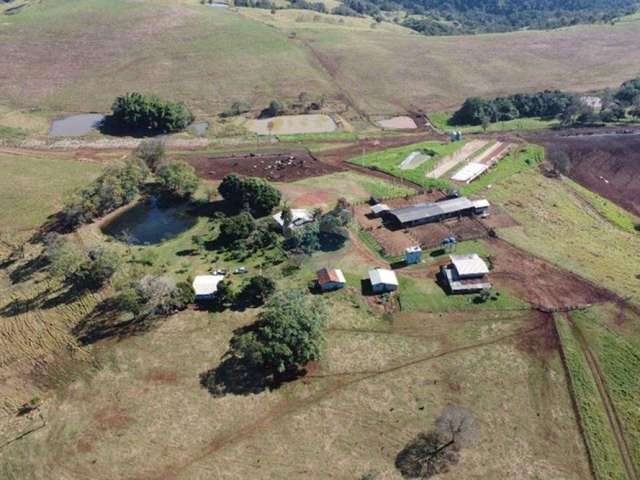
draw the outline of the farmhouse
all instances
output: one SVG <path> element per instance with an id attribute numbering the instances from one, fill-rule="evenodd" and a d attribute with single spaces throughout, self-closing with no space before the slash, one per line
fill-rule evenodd
<path id="1" fill-rule="evenodd" d="M 486 280 L 486 276 L 489 272 L 487 265 L 476 253 L 465 255 L 450 255 L 451 264 L 441 268 L 441 276 L 451 293 L 471 293 L 490 289 L 492 285 Z"/>
<path id="2" fill-rule="evenodd" d="M 318 285 L 322 291 L 327 291 L 339 289 L 345 287 L 346 281 L 343 272 L 339 269 L 331 269 L 323 268 L 316 273 Z"/>
<path id="3" fill-rule="evenodd" d="M 192 285 L 195 295 L 195 300 L 209 300 L 214 298 L 219 282 L 224 279 L 224 275 L 199 275 L 195 277 Z"/>
<path id="4" fill-rule="evenodd" d="M 372 291 L 375 293 L 382 293 L 396 290 L 399 284 L 395 274 L 392 270 L 377 268 L 369 269 L 369 277 L 371 284 Z"/>
<path id="5" fill-rule="evenodd" d="M 488 211 L 489 205 L 488 201 L 484 200 L 473 201 L 465 197 L 460 197 L 433 203 L 425 203 L 413 205 L 392 210 L 388 212 L 389 216 L 393 218 L 395 222 L 404 227 L 409 227 L 426 223 L 439 221 L 449 218 L 459 216 L 477 214 L 484 214 Z"/>
<path id="6" fill-rule="evenodd" d="M 292 219 L 291 223 L 286 227 L 292 228 L 296 228 L 304 225 L 313 221 L 313 217 L 307 210 L 303 209 L 291 209 Z M 284 222 L 282 218 L 282 210 L 272 217 L 280 226 L 284 228 Z"/>

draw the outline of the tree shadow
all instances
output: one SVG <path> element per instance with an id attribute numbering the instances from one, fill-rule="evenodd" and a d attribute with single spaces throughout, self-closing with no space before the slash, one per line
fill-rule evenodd
<path id="1" fill-rule="evenodd" d="M 48 261 L 44 255 L 39 255 L 31 259 L 20 265 L 8 274 L 9 278 L 13 284 L 21 283 L 27 280 L 36 273 L 44 269 L 48 265 Z"/>
<path id="2" fill-rule="evenodd" d="M 77 338 L 82 345 L 87 345 L 111 338 L 116 338 L 120 340 L 127 337 L 144 333 L 149 331 L 158 323 L 159 317 L 136 317 L 123 319 L 121 313 L 112 299 L 107 299 L 100 303 L 73 328 L 72 332 Z"/>
<path id="3" fill-rule="evenodd" d="M 42 309 L 42 310 L 54 308 L 60 305 L 68 303 L 76 298 L 78 291 L 72 287 L 64 286 L 56 290 L 47 289 L 40 292 L 30 298 L 17 298 L 0 307 L 0 316 L 5 317 L 10 317 L 25 313 L 35 309 Z M 51 294 L 57 294 L 54 296 Z"/>
<path id="4" fill-rule="evenodd" d="M 244 396 L 277 389 L 283 384 L 293 381 L 305 375 L 307 370 L 294 371 L 282 373 L 258 369 L 250 365 L 246 361 L 227 352 L 221 363 L 216 367 L 200 374 L 200 385 L 216 398 L 228 395 L 240 395 Z"/>

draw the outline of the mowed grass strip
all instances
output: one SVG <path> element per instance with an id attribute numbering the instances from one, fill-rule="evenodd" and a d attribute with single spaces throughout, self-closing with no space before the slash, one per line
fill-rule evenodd
<path id="1" fill-rule="evenodd" d="M 618 313 L 615 307 L 608 305 L 603 305 L 572 313 L 572 317 L 587 339 L 590 346 L 596 355 L 604 376 L 604 380 L 620 421 L 635 465 L 640 465 L 640 410 L 637 405 L 640 394 L 640 354 L 638 348 L 638 343 L 634 344 L 613 329 L 605 325 L 605 320 L 610 320 Z M 637 322 L 639 318 L 632 320 Z"/>
<path id="2" fill-rule="evenodd" d="M 44 222 L 48 216 L 56 212 L 62 206 L 65 193 L 84 186 L 99 175 L 102 170 L 100 165 L 57 156 L 49 158 L 4 154 L 0 153 L 0 169 L 4 172 L 0 176 L 0 232 L 7 233 L 36 228 Z"/>
<path id="3" fill-rule="evenodd" d="M 401 147 L 393 148 L 356 157 L 348 160 L 351 163 L 377 170 L 383 171 L 399 178 L 404 178 L 422 186 L 426 188 L 435 187 L 439 188 L 448 186 L 448 182 L 438 179 L 426 178 L 426 174 L 434 168 L 440 158 L 453 153 L 457 150 L 462 147 L 463 143 L 447 143 L 428 141 Z M 435 152 L 434 156 L 413 169 L 402 170 L 399 166 L 405 158 L 413 152 L 422 150 Z"/>
<path id="4" fill-rule="evenodd" d="M 598 480 L 627 480 L 627 476 L 618 450 L 595 382 L 590 371 L 584 354 L 565 316 L 556 315 L 554 319 L 561 343 L 566 365 L 569 375 L 575 401 L 579 412 L 580 420 L 595 472 Z"/>

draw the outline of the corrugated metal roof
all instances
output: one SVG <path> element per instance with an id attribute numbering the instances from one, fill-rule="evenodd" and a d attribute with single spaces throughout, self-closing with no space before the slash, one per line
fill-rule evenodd
<path id="1" fill-rule="evenodd" d="M 483 275 L 489 273 L 489 270 L 485 262 L 480 258 L 478 254 L 474 253 L 473 254 L 461 255 L 451 255 L 450 258 L 452 263 L 460 276 L 479 275 Z"/>
<path id="2" fill-rule="evenodd" d="M 323 285 L 329 283 L 346 283 L 346 281 L 342 271 L 339 269 L 331 269 L 323 268 L 317 272 L 317 278 L 320 285 Z"/>
<path id="3" fill-rule="evenodd" d="M 474 179 L 485 171 L 489 168 L 487 165 L 478 163 L 468 163 L 451 177 L 452 180 L 463 182 L 469 182 Z"/>
<path id="4" fill-rule="evenodd" d="M 418 204 L 393 210 L 389 212 L 396 217 L 401 223 L 405 223 L 423 219 L 433 218 L 438 216 L 457 212 L 473 208 L 473 202 L 464 196 L 435 203 L 430 203 Z"/>
<path id="5" fill-rule="evenodd" d="M 313 219 L 312 215 L 305 209 L 291 209 L 292 219 L 290 226 L 299 226 L 312 221 Z M 284 226 L 284 222 L 282 219 L 282 210 L 272 217 L 279 225 Z"/>
<path id="6" fill-rule="evenodd" d="M 389 285 L 393 285 L 398 286 L 399 284 L 395 274 L 392 270 L 377 268 L 375 269 L 369 269 L 369 277 L 372 285 L 382 284 Z"/>

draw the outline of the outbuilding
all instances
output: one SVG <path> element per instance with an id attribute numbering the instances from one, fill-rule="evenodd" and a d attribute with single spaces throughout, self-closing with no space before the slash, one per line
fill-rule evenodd
<path id="1" fill-rule="evenodd" d="M 485 200 L 473 201 L 465 197 L 459 197 L 432 203 L 422 203 L 396 209 L 389 211 L 389 215 L 402 227 L 408 227 L 431 222 L 435 222 L 454 217 L 481 213 L 485 213 L 488 209 L 489 203 Z"/>
<path id="2" fill-rule="evenodd" d="M 310 212 L 304 209 L 291 209 L 291 214 L 292 218 L 290 223 L 287 227 L 293 229 L 304 225 L 313 221 L 313 217 Z M 284 222 L 282 218 L 282 210 L 272 217 L 280 226 L 284 228 Z"/>
<path id="3" fill-rule="evenodd" d="M 324 291 L 336 290 L 345 287 L 346 281 L 343 272 L 339 269 L 332 269 L 324 268 L 316 272 L 318 285 L 321 290 Z"/>
<path id="4" fill-rule="evenodd" d="M 422 259 L 422 251 L 421 246 L 417 245 L 415 246 L 409 247 L 405 249 L 405 264 L 408 265 L 420 263 Z"/>
<path id="5" fill-rule="evenodd" d="M 390 292 L 398 289 L 399 284 L 395 273 L 391 270 L 379 268 L 369 269 L 369 276 L 372 292 L 377 293 Z"/>
<path id="6" fill-rule="evenodd" d="M 224 279 L 224 275 L 197 275 L 192 284 L 193 289 L 195 293 L 195 300 L 209 300 L 214 298 L 217 291 L 218 284 Z"/>
<path id="7" fill-rule="evenodd" d="M 451 263 L 441 269 L 442 278 L 452 293 L 471 293 L 489 289 L 493 286 L 487 281 L 486 276 L 489 272 L 489 268 L 477 253 L 462 255 L 451 255 L 450 258 Z"/>

